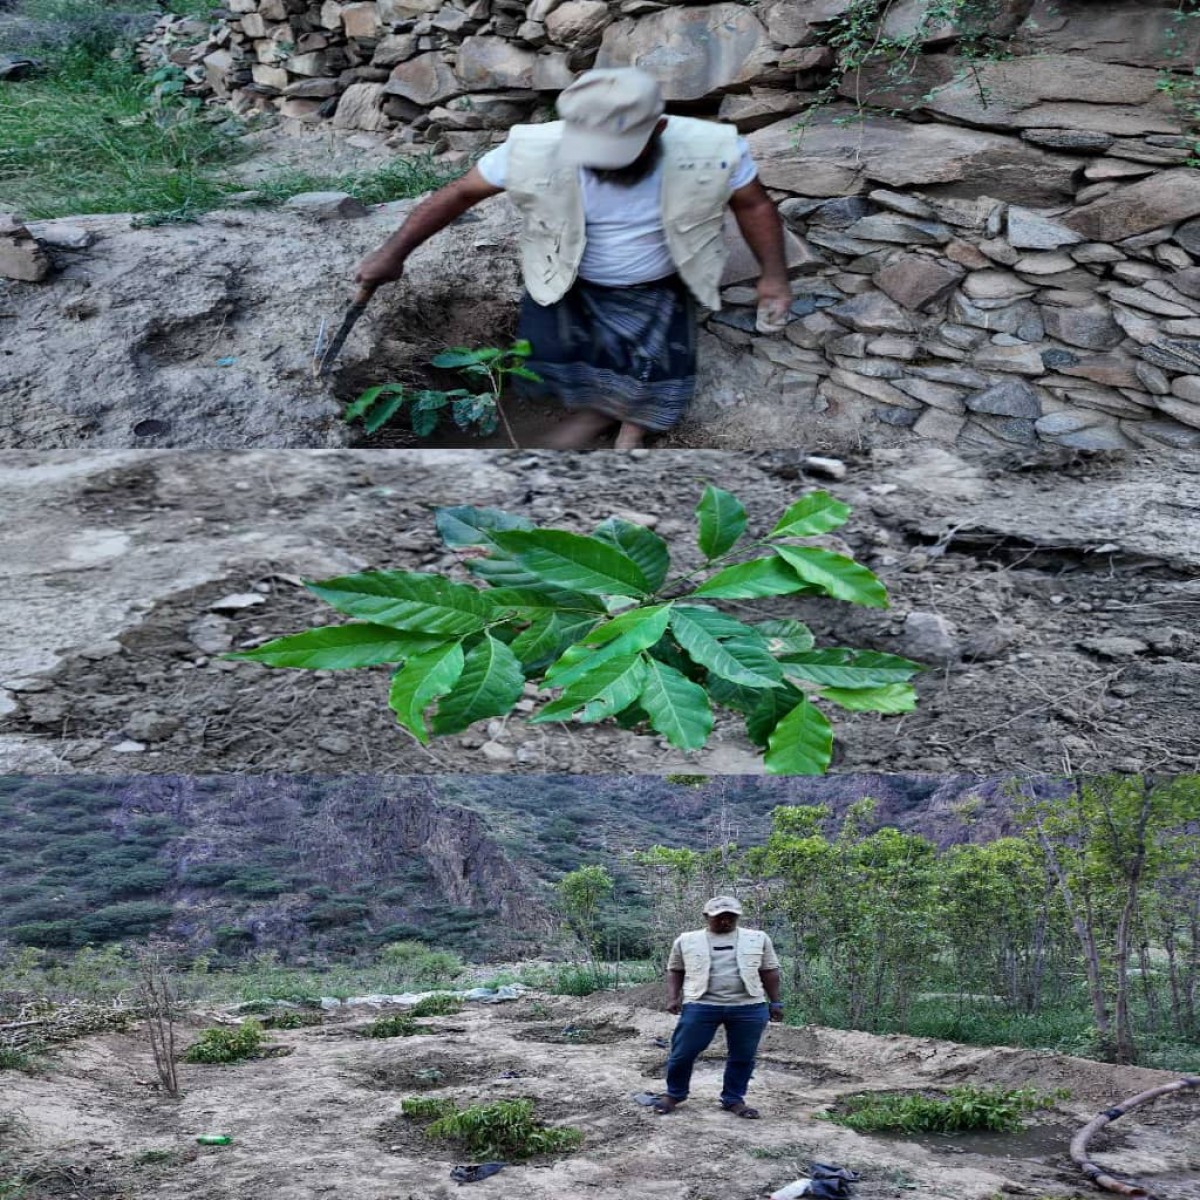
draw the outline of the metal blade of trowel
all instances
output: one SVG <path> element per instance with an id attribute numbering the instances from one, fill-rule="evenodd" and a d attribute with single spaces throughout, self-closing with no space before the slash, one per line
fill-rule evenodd
<path id="1" fill-rule="evenodd" d="M 347 310 L 338 332 L 320 357 L 316 373 L 319 378 L 327 374 L 343 347 L 350 333 L 370 302 L 376 289 L 368 284 L 359 289 Z"/>

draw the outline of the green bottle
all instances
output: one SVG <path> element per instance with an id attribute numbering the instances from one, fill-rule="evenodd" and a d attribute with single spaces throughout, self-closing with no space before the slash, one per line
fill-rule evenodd
<path id="1" fill-rule="evenodd" d="M 197 1136 L 196 1141 L 202 1145 L 207 1145 L 222 1146 L 231 1144 L 232 1139 L 229 1135 L 221 1134 L 205 1134 Z"/>

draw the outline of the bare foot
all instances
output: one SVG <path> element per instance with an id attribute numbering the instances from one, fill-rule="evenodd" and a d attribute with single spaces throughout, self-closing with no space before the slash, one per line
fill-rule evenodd
<path id="1" fill-rule="evenodd" d="M 601 433 L 613 423 L 611 419 L 603 414 L 592 410 L 583 410 L 571 415 L 564 421 L 552 429 L 543 443 L 544 448 L 560 450 L 583 450 Z"/>
<path id="2" fill-rule="evenodd" d="M 616 439 L 614 448 L 620 450 L 638 449 L 643 447 L 647 432 L 645 428 L 629 422 L 625 422 L 621 426 Z"/>

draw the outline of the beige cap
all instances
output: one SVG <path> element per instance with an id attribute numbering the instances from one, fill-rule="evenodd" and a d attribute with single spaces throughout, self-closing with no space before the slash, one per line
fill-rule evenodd
<path id="1" fill-rule="evenodd" d="M 600 169 L 615 169 L 630 165 L 644 150 L 665 107 L 660 85 L 652 76 L 636 68 L 595 69 L 583 74 L 560 94 L 557 104 L 558 112 L 565 125 L 559 154 L 565 162 Z"/>
<path id="2" fill-rule="evenodd" d="M 726 913 L 741 915 L 743 911 L 742 907 L 737 898 L 725 895 L 712 898 L 706 903 L 703 909 L 703 915 L 710 916 Z"/>

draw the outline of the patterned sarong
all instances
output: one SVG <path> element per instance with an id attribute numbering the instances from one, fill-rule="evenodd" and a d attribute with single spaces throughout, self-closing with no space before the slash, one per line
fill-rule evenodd
<path id="1" fill-rule="evenodd" d="M 543 308 L 526 295 L 521 305 L 518 335 L 533 345 L 528 367 L 544 382 L 516 381 L 519 396 L 556 399 L 571 409 L 591 409 L 654 431 L 668 430 L 682 418 L 696 390 L 697 304 L 677 275 L 655 282 L 617 288 L 578 281 L 561 301 Z"/>

